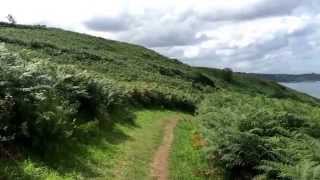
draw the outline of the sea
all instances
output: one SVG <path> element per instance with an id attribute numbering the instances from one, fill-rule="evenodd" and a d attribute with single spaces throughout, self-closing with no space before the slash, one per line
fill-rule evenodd
<path id="1" fill-rule="evenodd" d="M 304 82 L 288 83 L 279 83 L 281 84 L 288 87 L 296 90 L 310 95 L 315 97 L 320 98 L 320 81 L 315 81 L 317 82 Z"/>

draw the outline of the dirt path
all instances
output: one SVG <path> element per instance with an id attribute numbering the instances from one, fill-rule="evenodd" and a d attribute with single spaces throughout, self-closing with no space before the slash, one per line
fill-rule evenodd
<path id="1" fill-rule="evenodd" d="M 164 135 L 162 143 L 157 150 L 154 156 L 153 161 L 151 165 L 151 175 L 153 179 L 158 180 L 167 180 L 168 178 L 169 172 L 168 168 L 169 166 L 168 161 L 170 153 L 171 146 L 174 138 L 174 129 L 176 126 L 178 121 L 178 117 L 175 117 L 169 121 L 165 127 L 164 131 Z"/>

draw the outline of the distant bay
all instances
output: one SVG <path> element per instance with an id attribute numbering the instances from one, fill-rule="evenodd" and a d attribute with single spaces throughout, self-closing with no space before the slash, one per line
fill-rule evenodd
<path id="1" fill-rule="evenodd" d="M 320 98 L 320 81 L 316 81 L 314 82 L 305 82 L 289 83 L 279 83 L 281 84 L 288 87 L 296 90 L 310 95 L 315 97 Z"/>

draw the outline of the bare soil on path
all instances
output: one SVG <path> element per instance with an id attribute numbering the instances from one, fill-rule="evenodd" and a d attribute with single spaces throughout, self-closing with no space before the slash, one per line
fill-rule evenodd
<path id="1" fill-rule="evenodd" d="M 154 180 L 168 180 L 169 172 L 169 164 L 168 160 L 169 160 L 171 146 L 173 142 L 174 138 L 174 130 L 177 124 L 179 119 L 178 117 L 173 117 L 175 118 L 170 119 L 166 125 L 164 131 L 163 139 L 162 143 L 158 148 L 154 156 L 151 166 L 151 175 Z"/>

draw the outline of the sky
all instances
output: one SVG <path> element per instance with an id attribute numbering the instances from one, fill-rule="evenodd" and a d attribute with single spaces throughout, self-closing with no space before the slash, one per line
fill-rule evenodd
<path id="1" fill-rule="evenodd" d="M 89 0 L 12 0 L 6 1 L 0 0 L 0 21 L 6 21 L 5 17 L 9 14 L 13 15 L 19 24 L 40 24 L 90 34 L 96 36 L 143 45 L 169 57 L 176 58 L 189 65 L 222 68 L 231 68 L 235 71 L 263 73 L 288 73 L 292 74 L 307 73 L 320 73 L 320 0 L 187 0 Z"/>

